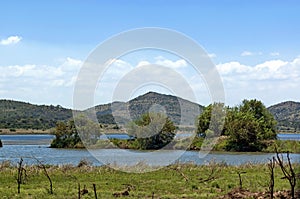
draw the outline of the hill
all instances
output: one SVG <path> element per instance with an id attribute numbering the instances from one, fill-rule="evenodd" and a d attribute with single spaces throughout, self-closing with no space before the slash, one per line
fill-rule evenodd
<path id="1" fill-rule="evenodd" d="M 278 123 L 278 126 L 279 130 L 286 131 L 292 131 L 290 132 L 300 131 L 300 102 L 287 101 L 269 107 L 268 109 L 274 116 Z"/>
<path id="2" fill-rule="evenodd" d="M 143 114 L 150 112 L 165 112 L 175 124 L 194 125 L 196 116 L 193 110 L 198 110 L 199 115 L 201 113 L 204 107 L 200 105 L 181 98 L 170 95 L 161 94 L 153 92 L 149 92 L 145 94 L 137 97 L 127 102 L 115 102 L 111 104 L 100 105 L 95 107 L 97 113 L 97 117 L 100 123 L 114 123 L 117 119 L 117 123 L 121 124 L 127 123 L 129 119 L 134 120 L 138 118 Z"/>
<path id="3" fill-rule="evenodd" d="M 181 98 L 170 95 L 161 94 L 153 92 L 149 92 L 126 102 L 115 102 L 107 104 L 95 106 L 97 117 L 100 123 L 109 124 L 122 123 L 122 124 L 128 122 L 128 118 L 137 119 L 141 115 L 149 111 L 156 111 L 165 112 L 175 124 L 179 124 L 180 122 L 185 125 L 194 125 L 196 115 L 191 114 L 193 109 L 198 109 L 201 113 L 204 107 L 200 105 Z M 72 118 L 72 110 L 60 106 L 46 105 L 35 105 L 28 103 L 10 100 L 0 100 L 0 129 L 15 129 L 19 128 L 26 129 L 48 129 L 54 127 L 57 121 L 66 121 Z M 300 131 L 300 102 L 287 101 L 268 107 L 268 109 L 274 116 L 278 123 L 279 130 L 295 132 L 293 131 Z M 184 121 L 180 121 L 182 113 L 185 119 Z"/>
<path id="4" fill-rule="evenodd" d="M 128 102 L 117 102 L 101 105 L 95 107 L 98 119 L 100 123 L 109 124 L 116 124 L 115 120 L 122 123 L 128 122 L 128 117 L 126 117 L 126 110 L 129 110 L 130 116 L 133 120 L 138 118 L 141 115 L 149 111 L 162 111 L 166 113 L 174 123 L 178 124 L 180 123 L 181 115 L 185 115 L 185 120 L 181 124 L 190 125 L 194 125 L 194 122 L 197 115 L 192 115 L 190 109 L 199 109 L 199 113 L 203 110 L 203 106 L 197 104 L 174 96 L 161 94 L 153 92 L 150 92 L 131 100 Z M 66 121 L 72 118 L 72 110 L 64 108 L 60 106 L 36 105 L 28 103 L 10 100 L 0 100 L 0 129 L 20 129 L 18 128 L 27 129 L 48 129 L 54 127 L 57 121 Z"/>
<path id="5" fill-rule="evenodd" d="M 54 127 L 57 121 L 65 121 L 69 120 L 72 116 L 72 110 L 64 108 L 60 106 L 35 105 L 28 103 L 16 101 L 8 100 L 0 100 L 0 128 L 13 129 L 19 128 L 26 129 L 48 129 Z"/>

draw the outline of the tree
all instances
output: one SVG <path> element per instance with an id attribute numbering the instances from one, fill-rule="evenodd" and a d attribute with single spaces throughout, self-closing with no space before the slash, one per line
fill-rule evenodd
<path id="1" fill-rule="evenodd" d="M 242 112 L 238 112 L 234 117 L 232 121 L 231 120 L 229 126 L 228 124 L 227 132 L 230 136 L 229 141 L 226 147 L 227 150 L 240 151 L 256 151 L 261 150 L 261 145 L 260 141 L 257 136 L 259 133 L 259 123 L 254 119 L 253 115 L 248 112 L 244 113 Z"/>
<path id="2" fill-rule="evenodd" d="M 225 107 L 223 103 L 213 103 L 215 104 L 211 104 L 205 108 L 201 115 L 198 118 L 196 122 L 197 130 L 197 134 L 204 137 L 208 135 L 213 136 L 218 136 L 222 134 L 224 134 L 224 129 L 223 131 L 225 120 L 226 112 L 227 108 Z"/>
<path id="3" fill-rule="evenodd" d="M 269 112 L 265 106 L 260 101 L 253 99 L 255 100 L 244 100 L 240 106 L 231 108 L 226 119 L 225 130 L 225 134 L 229 136 L 229 141 L 226 147 L 228 151 L 229 150 L 240 151 L 261 151 L 265 146 L 263 140 L 276 139 L 276 122 L 273 116 Z"/>
<path id="4" fill-rule="evenodd" d="M 159 149 L 165 146 L 172 141 L 175 135 L 175 132 L 174 134 L 176 128 L 173 123 L 165 114 L 159 113 L 147 113 L 143 115 L 142 114 L 141 118 L 129 124 L 127 130 L 128 128 L 128 133 L 136 139 L 139 144 L 140 149 Z"/>
<path id="5" fill-rule="evenodd" d="M 241 105 L 230 108 L 225 106 L 221 103 L 216 103 L 212 104 L 205 108 L 201 115 L 198 118 L 196 123 L 197 131 L 198 135 L 202 135 L 208 137 L 216 137 L 220 135 L 224 135 L 228 136 L 228 141 L 226 147 L 227 150 L 240 151 L 260 151 L 265 147 L 264 140 L 276 139 L 276 121 L 273 116 L 263 104 L 262 102 L 254 99 L 255 100 L 244 100 Z"/>
<path id="6" fill-rule="evenodd" d="M 276 131 L 276 125 L 277 123 L 273 116 L 264 105 L 261 101 L 254 99 L 250 100 L 243 100 L 242 104 L 239 107 L 239 111 L 245 113 L 250 113 L 259 124 L 259 131 L 257 135 L 259 139 L 263 140 L 276 139 L 277 134 Z"/>
<path id="7" fill-rule="evenodd" d="M 57 122 L 56 127 L 54 133 L 56 137 L 52 142 L 51 145 L 52 148 L 78 148 L 76 147 L 82 148 L 82 143 L 78 133 L 76 129 L 75 124 L 73 120 L 68 121 L 70 122 L 65 123 L 60 121 L 61 122 Z"/>
<path id="8" fill-rule="evenodd" d="M 96 122 L 88 118 L 87 116 L 83 115 L 79 115 L 73 119 L 75 120 L 78 133 L 80 136 L 84 145 L 86 146 L 90 146 L 96 144 L 97 141 L 101 134 L 101 129 L 100 125 Z"/>

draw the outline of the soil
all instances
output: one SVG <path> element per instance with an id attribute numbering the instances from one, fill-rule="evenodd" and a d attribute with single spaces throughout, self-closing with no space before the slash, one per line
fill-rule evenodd
<path id="1" fill-rule="evenodd" d="M 257 199 L 268 199 L 270 198 L 270 194 L 267 192 L 250 192 L 249 190 L 241 189 L 234 189 L 225 195 L 217 198 L 220 199 L 246 199 L 250 198 Z M 284 190 L 282 191 L 278 191 L 273 194 L 275 199 L 291 199 L 290 191 Z M 300 190 L 298 190 L 297 192 L 296 190 L 295 198 L 300 198 Z"/>

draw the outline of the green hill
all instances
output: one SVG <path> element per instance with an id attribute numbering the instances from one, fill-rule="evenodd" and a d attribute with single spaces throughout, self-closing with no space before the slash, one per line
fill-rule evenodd
<path id="1" fill-rule="evenodd" d="M 149 92 L 126 102 L 115 102 L 107 104 L 95 106 L 97 117 L 100 123 L 109 124 L 121 123 L 122 124 L 128 122 L 129 119 L 133 120 L 138 118 L 143 114 L 150 111 L 161 111 L 166 113 L 175 124 L 181 124 L 189 126 L 194 124 L 195 119 L 198 115 L 193 115 L 191 110 L 198 109 L 201 113 L 204 107 L 200 105 L 181 98 L 170 95 L 161 94 L 153 92 Z M 57 121 L 66 121 L 72 118 L 72 110 L 64 108 L 60 106 L 46 105 L 35 105 L 23 102 L 8 100 L 0 100 L 0 129 L 16 129 L 20 128 L 25 129 L 48 129 L 54 127 Z M 274 116 L 278 123 L 278 129 L 284 131 L 300 131 L 300 102 L 287 101 L 269 107 L 268 109 Z M 180 121 L 182 113 L 184 116 L 185 120 Z"/>
<path id="2" fill-rule="evenodd" d="M 193 110 L 198 110 L 199 115 L 201 113 L 204 107 L 200 105 L 181 98 L 170 95 L 161 94 L 153 92 L 149 92 L 145 94 L 137 97 L 133 99 L 128 102 L 115 102 L 111 104 L 100 105 L 95 107 L 97 114 L 98 119 L 100 123 L 111 123 L 117 121 L 117 123 L 122 124 L 126 123 L 130 120 L 134 120 L 138 118 L 142 115 L 148 112 L 165 112 L 175 124 L 181 124 L 189 126 L 195 124 L 195 120 L 197 116 Z"/>
<path id="3" fill-rule="evenodd" d="M 269 107 L 268 109 L 274 116 L 278 123 L 278 129 L 284 131 L 288 131 L 293 132 L 300 131 L 300 102 L 286 101 L 288 102 L 283 102 Z"/>
<path id="4" fill-rule="evenodd" d="M 34 129 L 48 129 L 54 127 L 57 121 L 65 121 L 69 120 L 72 116 L 72 110 L 64 108 L 60 106 L 35 105 L 23 102 L 14 101 L 10 100 L 0 100 L 0 128 L 13 129 L 11 128 Z"/>

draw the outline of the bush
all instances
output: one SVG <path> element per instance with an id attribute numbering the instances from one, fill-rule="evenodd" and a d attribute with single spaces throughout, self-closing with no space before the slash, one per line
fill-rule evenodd
<path id="1" fill-rule="evenodd" d="M 151 150 L 161 149 L 162 148 L 170 143 L 173 139 L 175 135 L 175 132 L 176 128 L 173 123 L 165 114 L 159 113 L 147 113 L 143 115 L 142 116 L 142 117 L 134 122 L 129 124 L 128 126 L 128 130 L 129 134 L 135 138 L 139 145 L 139 149 L 146 150 L 150 149 Z"/>

